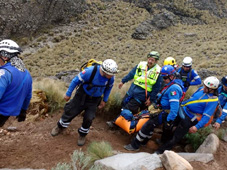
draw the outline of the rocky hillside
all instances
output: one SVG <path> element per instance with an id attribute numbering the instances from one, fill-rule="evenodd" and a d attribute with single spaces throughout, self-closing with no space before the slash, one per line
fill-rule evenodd
<path id="1" fill-rule="evenodd" d="M 224 0 L 162 0 L 110 0 L 106 1 L 98 0 L 70 0 L 66 1 L 20 0 L 22 1 L 9 0 L 7 3 L 2 1 L 0 4 L 0 11 L 1 15 L 0 20 L 1 25 L 0 34 L 1 38 L 11 38 L 17 40 L 19 44 L 23 46 L 24 51 L 23 56 L 25 62 L 33 77 L 44 76 L 54 76 L 60 72 L 78 69 L 82 63 L 86 61 L 90 58 L 95 58 L 99 60 L 103 60 L 107 58 L 114 58 L 118 63 L 121 71 L 117 77 L 118 79 L 122 77 L 141 60 L 144 60 L 147 53 L 152 50 L 158 50 L 161 54 L 160 66 L 166 57 L 172 56 L 176 58 L 178 64 L 180 65 L 184 56 L 191 56 L 193 59 L 193 67 L 200 73 L 203 78 L 209 75 L 216 75 L 220 77 L 224 75 L 226 71 L 225 63 L 227 47 L 226 38 L 226 32 L 227 2 Z"/>

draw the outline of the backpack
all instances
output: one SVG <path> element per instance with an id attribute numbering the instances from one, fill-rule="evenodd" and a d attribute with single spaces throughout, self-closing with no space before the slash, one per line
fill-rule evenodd
<path id="1" fill-rule="evenodd" d="M 102 61 L 98 61 L 94 59 L 89 59 L 88 61 L 81 65 L 83 66 L 80 67 L 80 71 L 82 71 L 86 68 L 91 66 L 100 65 L 102 64 Z"/>
<path id="2" fill-rule="evenodd" d="M 88 61 L 81 65 L 83 66 L 80 67 L 80 71 L 82 71 L 86 68 L 92 66 L 94 66 L 94 68 L 89 79 L 89 81 L 84 83 L 85 84 L 89 84 L 87 88 L 85 89 L 89 90 L 96 85 L 91 84 L 93 83 L 92 82 L 97 71 L 97 66 L 102 64 L 102 61 L 98 61 L 94 59 L 89 59 Z M 105 87 L 109 88 L 109 85 L 110 79 L 109 79 L 107 84 L 103 86 L 97 86 L 98 87 L 102 87 L 107 86 Z"/>

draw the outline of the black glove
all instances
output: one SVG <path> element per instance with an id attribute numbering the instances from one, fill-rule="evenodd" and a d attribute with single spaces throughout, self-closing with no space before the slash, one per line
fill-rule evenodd
<path id="1" fill-rule="evenodd" d="M 184 87 L 189 87 L 190 86 L 190 82 L 186 81 L 184 84 Z"/>
<path id="2" fill-rule="evenodd" d="M 20 114 L 16 117 L 18 119 L 18 123 L 19 122 L 25 121 L 26 117 L 26 110 L 22 109 L 21 110 Z"/>
<path id="3" fill-rule="evenodd" d="M 173 125 L 173 121 L 165 121 L 164 124 L 164 130 L 171 131 L 172 131 Z"/>

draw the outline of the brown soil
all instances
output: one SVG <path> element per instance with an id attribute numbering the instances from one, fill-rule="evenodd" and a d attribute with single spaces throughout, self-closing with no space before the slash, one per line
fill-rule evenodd
<path id="1" fill-rule="evenodd" d="M 60 162 L 70 162 L 73 151 L 81 148 L 85 152 L 88 145 L 93 141 L 108 141 L 112 145 L 113 149 L 122 152 L 126 152 L 123 147 L 123 145 L 128 144 L 133 137 L 120 129 L 111 130 L 107 126 L 105 122 L 102 118 L 98 117 L 94 120 L 93 125 L 87 137 L 86 144 L 82 147 L 77 147 L 77 139 L 78 135 L 77 130 L 81 125 L 82 117 L 80 116 L 74 119 L 67 131 L 60 135 L 53 138 L 50 134 L 51 129 L 55 126 L 63 111 L 59 110 L 56 114 L 40 121 L 32 122 L 26 122 L 18 123 L 14 117 L 10 118 L 4 126 L 3 129 L 7 129 L 9 127 L 17 127 L 17 130 L 4 135 L 4 132 L 0 133 L 0 168 L 31 168 L 38 169 L 42 168 L 49 169 L 56 166 Z M 196 162 L 191 163 L 195 170 L 204 170 L 208 169 L 213 170 L 218 170 L 225 169 L 227 166 L 226 158 L 227 154 L 227 146 L 225 142 L 220 142 L 220 146 L 215 156 L 215 160 L 207 164 Z M 141 148 L 141 152 L 153 153 L 158 146 L 152 139 L 147 146 Z"/>

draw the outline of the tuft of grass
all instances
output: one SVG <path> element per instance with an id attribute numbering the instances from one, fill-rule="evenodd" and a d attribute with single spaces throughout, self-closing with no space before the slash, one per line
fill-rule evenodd
<path id="1" fill-rule="evenodd" d="M 186 141 L 191 144 L 195 152 L 198 148 L 204 141 L 209 134 L 212 133 L 212 128 L 213 127 L 209 126 L 201 129 L 200 129 L 195 133 L 187 133 L 185 136 Z"/>
<path id="2" fill-rule="evenodd" d="M 113 151 L 111 145 L 107 142 L 104 141 L 98 142 L 95 141 L 93 142 L 88 146 L 87 150 L 89 157 L 90 155 L 91 161 L 90 159 L 91 164 L 94 164 L 95 161 L 101 159 L 108 157 L 113 155 Z"/>
<path id="3" fill-rule="evenodd" d="M 79 150 L 75 150 L 73 153 L 72 157 L 71 155 L 72 165 L 73 169 L 81 169 L 81 170 L 86 169 L 86 166 L 87 168 L 89 164 L 91 159 L 90 157 L 84 154 L 85 153 L 80 150 L 78 151 Z"/>
<path id="4" fill-rule="evenodd" d="M 57 167 L 51 168 L 51 170 L 72 170 L 72 169 L 71 165 L 70 165 L 66 163 L 59 163 L 55 166 Z"/>
<path id="5" fill-rule="evenodd" d="M 51 112 L 53 112 L 55 110 L 63 107 L 65 103 L 64 98 L 63 98 L 66 91 L 67 90 L 66 85 L 65 83 L 61 81 L 48 78 L 45 78 L 41 79 L 37 79 L 37 80 L 33 82 L 33 89 L 38 89 L 44 91 L 47 97 L 47 100 L 49 104 L 51 107 Z"/>

